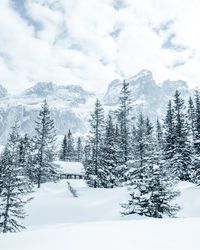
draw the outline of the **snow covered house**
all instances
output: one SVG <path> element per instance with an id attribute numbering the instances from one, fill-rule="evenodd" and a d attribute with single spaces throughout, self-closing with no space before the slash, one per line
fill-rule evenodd
<path id="1" fill-rule="evenodd" d="M 54 161 L 54 164 L 58 167 L 61 180 L 62 179 L 84 179 L 85 173 L 85 171 L 82 163 L 78 162 L 74 162 L 58 161 Z"/>

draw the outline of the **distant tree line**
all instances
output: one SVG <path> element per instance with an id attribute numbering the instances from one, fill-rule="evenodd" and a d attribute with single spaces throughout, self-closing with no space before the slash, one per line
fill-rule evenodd
<path id="1" fill-rule="evenodd" d="M 82 162 L 83 160 L 84 155 L 83 146 L 82 142 L 81 137 L 78 137 L 76 144 L 74 142 L 74 138 L 72 134 L 71 130 L 69 130 L 67 135 L 64 136 L 62 143 L 60 154 L 59 159 L 60 157 L 60 160 L 72 162 Z"/>

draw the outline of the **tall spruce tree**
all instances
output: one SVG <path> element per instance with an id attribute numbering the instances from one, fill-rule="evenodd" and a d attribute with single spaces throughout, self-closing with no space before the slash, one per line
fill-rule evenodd
<path id="1" fill-rule="evenodd" d="M 60 160 L 66 161 L 67 159 L 67 149 L 68 145 L 67 140 L 67 136 L 65 135 L 63 139 L 62 144 L 60 156 Z"/>
<path id="2" fill-rule="evenodd" d="M 195 122 L 195 133 L 196 131 L 195 137 L 196 143 L 196 147 L 200 148 L 200 94 L 198 90 L 196 90 L 195 97 L 195 119 L 196 117 Z"/>
<path id="3" fill-rule="evenodd" d="M 83 160 L 83 148 L 82 141 L 80 137 L 78 137 L 76 148 L 76 159 L 78 162 L 82 162 Z"/>
<path id="4" fill-rule="evenodd" d="M 174 106 L 174 130 L 175 136 L 174 153 L 175 153 L 173 157 L 173 168 L 175 175 L 179 177 L 180 180 L 188 181 L 190 180 L 191 160 L 191 147 L 188 136 L 188 129 L 186 111 L 184 101 L 181 97 L 181 95 L 179 91 L 175 91 Z"/>
<path id="5" fill-rule="evenodd" d="M 174 110 L 172 106 L 172 102 L 170 101 L 169 101 L 167 109 L 167 112 L 166 117 L 164 121 L 164 136 L 163 134 L 164 140 L 164 151 L 163 151 L 165 163 L 165 167 L 168 171 L 168 175 L 174 176 L 174 164 L 173 166 L 174 161 L 173 161 L 175 153 L 175 131 Z"/>
<path id="6" fill-rule="evenodd" d="M 24 170 L 24 174 L 28 177 L 31 182 L 34 182 L 35 180 L 34 155 L 34 150 L 32 142 L 32 140 L 26 133 L 21 139 L 20 137 L 19 150 L 19 163 L 22 167 Z"/>
<path id="7" fill-rule="evenodd" d="M 145 180 L 148 178 L 149 172 L 149 167 L 151 163 L 151 159 L 152 155 L 149 151 L 150 147 L 153 148 L 152 146 L 152 142 L 150 142 L 151 139 L 152 129 L 148 119 L 146 121 L 145 119 L 143 115 L 144 114 L 140 114 L 136 122 L 134 136 L 135 136 L 134 143 L 134 156 L 133 160 L 129 163 L 129 169 L 127 172 L 127 180 L 126 184 L 132 186 L 136 185 L 138 182 L 138 186 L 139 185 L 144 182 L 145 184 Z"/>
<path id="8" fill-rule="evenodd" d="M 156 124 L 156 136 L 157 144 L 161 150 L 162 148 L 163 150 L 164 145 L 163 130 L 162 124 L 161 124 L 159 119 L 157 119 Z"/>
<path id="9" fill-rule="evenodd" d="M 193 101 L 191 97 L 189 97 L 188 106 L 188 130 L 189 128 L 188 134 L 192 143 L 193 144 L 195 140 L 196 131 L 195 128 L 196 116 L 195 111 L 195 107 Z"/>
<path id="10" fill-rule="evenodd" d="M 124 80 L 123 84 L 119 98 L 120 104 L 118 112 L 118 121 L 121 139 L 120 143 L 121 143 L 122 158 L 123 164 L 126 164 L 127 162 L 130 158 L 130 139 L 129 141 L 130 135 L 130 98 L 129 83 L 125 81 Z"/>
<path id="11" fill-rule="evenodd" d="M 75 153 L 74 144 L 74 140 L 71 130 L 69 130 L 67 136 L 67 145 L 66 160 L 69 161 L 74 161 L 75 159 Z"/>
<path id="12" fill-rule="evenodd" d="M 115 125 L 114 127 L 112 116 L 109 114 L 106 122 L 105 135 L 102 151 L 102 160 L 101 164 L 103 167 L 104 172 L 103 170 L 104 176 L 103 174 L 104 182 L 104 186 L 114 188 L 112 187 L 116 186 L 119 181 L 117 178 L 118 156 L 117 147 L 117 145 L 115 143 Z"/>
<path id="13" fill-rule="evenodd" d="M 121 136 L 118 124 L 116 124 L 115 127 L 114 142 L 115 152 L 116 168 L 116 179 L 117 185 L 119 185 L 123 184 L 124 180 L 127 178 L 125 170 L 128 168 L 126 167 L 128 166 L 124 165 L 122 154 L 123 156 L 123 152 L 121 146 Z"/>
<path id="14" fill-rule="evenodd" d="M 140 115 L 136 128 L 136 157 L 135 161 L 130 162 L 129 179 L 128 185 L 131 199 L 126 204 L 122 204 L 123 209 L 124 209 L 122 213 L 125 215 L 134 214 L 144 215 L 149 217 L 162 218 L 165 216 L 174 217 L 179 208 L 177 205 L 171 205 L 171 202 L 179 193 L 173 190 L 174 184 L 165 172 L 162 159 L 159 158 L 157 150 L 159 146 L 160 142 L 160 131 L 157 130 L 157 137 L 153 132 L 153 128 L 148 118 L 145 120 L 143 116 L 144 115 Z"/>
<path id="15" fill-rule="evenodd" d="M 196 90 L 195 97 L 195 117 L 194 128 L 194 132 L 193 151 L 193 155 L 192 166 L 192 170 L 191 177 L 192 181 L 198 185 L 200 185 L 200 147 L 200 95 L 198 90 Z"/>
<path id="16" fill-rule="evenodd" d="M 165 162 L 164 147 L 164 139 L 163 126 L 160 122 L 158 118 L 156 124 L 156 129 L 154 135 L 155 139 L 154 140 L 154 153 L 155 161 L 158 166 L 163 168 L 166 167 Z M 165 169 L 165 173 L 167 174 L 166 168 Z"/>
<path id="17" fill-rule="evenodd" d="M 51 119 L 51 115 L 48 104 L 47 104 L 46 100 L 45 100 L 38 115 L 36 122 L 35 132 L 36 132 L 34 139 L 35 149 L 36 179 L 37 185 L 39 189 L 42 183 L 49 181 L 55 180 L 56 176 L 56 171 L 55 167 L 52 163 L 52 162 L 54 158 L 54 143 L 56 138 L 55 133 L 54 122 L 52 118 Z"/>
<path id="18" fill-rule="evenodd" d="M 104 136 L 105 131 L 104 128 L 105 127 L 104 122 L 104 112 L 101 104 L 98 98 L 95 104 L 95 109 L 91 116 L 90 123 L 91 130 L 90 131 L 89 140 L 89 144 L 87 148 L 91 151 L 86 155 L 90 157 L 88 159 L 83 162 L 86 170 L 85 177 L 87 182 L 90 187 L 94 187 L 95 188 L 104 186 L 104 183 L 102 183 L 102 175 L 104 175 L 104 171 L 103 171 L 101 163 L 102 163 L 102 152 Z"/>
<path id="19" fill-rule="evenodd" d="M 155 155 L 154 157 L 155 148 L 151 146 L 154 145 L 153 125 L 151 123 L 148 117 L 147 117 L 145 121 L 145 136 L 146 152 L 146 159 L 147 163 L 145 163 L 149 166 L 150 164 L 151 166 L 155 163 L 153 162 L 155 159 Z"/>
<path id="20" fill-rule="evenodd" d="M 0 161 L 0 166 L 3 166 L 3 170 L 1 174 L 0 187 L 0 231 L 4 233 L 11 232 L 16 232 L 26 227 L 22 226 L 21 220 L 27 215 L 24 211 L 24 207 L 28 200 L 27 195 L 32 191 L 32 186 L 29 179 L 25 173 L 24 168 L 24 164 L 20 161 L 21 157 L 20 152 L 20 138 L 18 130 L 18 126 L 16 122 L 9 136 L 8 141 L 6 145 Z"/>
<path id="21" fill-rule="evenodd" d="M 138 120 L 136 127 L 135 145 L 135 159 L 138 166 L 140 166 L 141 171 L 145 166 L 146 160 L 147 147 L 146 143 L 146 133 L 145 120 L 143 114 L 140 114 Z"/>

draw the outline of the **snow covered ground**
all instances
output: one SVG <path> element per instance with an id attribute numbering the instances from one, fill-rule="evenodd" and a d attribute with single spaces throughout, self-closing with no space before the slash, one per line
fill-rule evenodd
<path id="1" fill-rule="evenodd" d="M 70 180 L 71 186 L 77 188 L 78 198 L 74 198 L 70 192 L 67 187 L 67 180 L 63 180 L 56 184 L 50 183 L 46 184 L 41 187 L 41 190 L 37 191 L 35 199 L 27 205 L 27 213 L 31 215 L 27 217 L 25 221 L 26 226 L 30 227 L 34 226 L 40 227 L 48 224 L 67 223 L 71 223 L 90 222 L 95 221 L 120 220 L 120 208 L 119 203 L 127 199 L 128 194 L 127 193 L 126 188 L 108 189 L 93 189 L 87 188 L 83 180 Z"/>
<path id="2" fill-rule="evenodd" d="M 15 234 L 0 235 L 0 249 L 3 250 L 93 250 L 122 250 L 120 249 L 132 250 L 199 250 L 200 214 L 200 189 L 195 187 L 189 183 L 180 183 L 181 196 L 176 200 L 182 207 L 177 219 L 153 219 L 136 216 L 123 217 L 120 213 L 121 208 L 119 204 L 127 200 L 128 196 L 126 188 L 106 189 L 94 189 L 88 188 L 83 180 L 70 180 L 71 185 L 76 188 L 79 196 L 78 198 L 74 198 L 67 188 L 67 181 L 63 180 L 58 183 L 48 183 L 43 185 L 40 190 L 36 190 L 35 197 L 27 206 L 27 213 L 30 215 L 24 220 L 28 230 Z"/>

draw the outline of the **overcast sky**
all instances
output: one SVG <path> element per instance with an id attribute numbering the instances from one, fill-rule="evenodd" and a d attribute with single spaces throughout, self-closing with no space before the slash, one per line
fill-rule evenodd
<path id="1" fill-rule="evenodd" d="M 11 91 L 18 91 L 28 87 L 39 81 L 50 81 L 62 84 L 79 84 L 88 89 L 93 90 L 104 91 L 108 83 L 115 78 L 126 78 L 132 76 L 142 69 L 148 69 L 152 71 L 155 79 L 159 82 L 167 78 L 174 80 L 180 79 L 187 80 L 191 87 L 200 84 L 200 0 L 194 0 L 65 0 L 0 0 L 0 83 Z"/>

